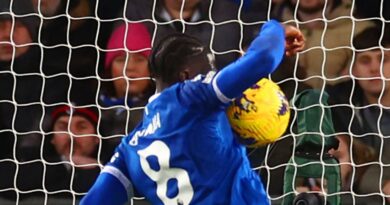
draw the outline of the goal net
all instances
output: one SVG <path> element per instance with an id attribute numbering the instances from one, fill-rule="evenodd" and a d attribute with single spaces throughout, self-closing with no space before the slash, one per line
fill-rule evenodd
<path id="1" fill-rule="evenodd" d="M 383 204 L 390 203 L 390 152 L 386 151 L 390 144 L 389 113 L 390 99 L 388 90 L 390 43 L 388 30 L 390 5 L 386 0 L 374 0 L 369 4 L 361 0 L 206 0 L 164 1 L 126 0 L 111 2 L 103 0 L 1 0 L 0 8 L 0 204 L 77 204 L 91 186 L 104 165 L 109 161 L 115 147 L 140 121 L 147 100 L 155 91 L 153 80 L 146 74 L 139 71 L 129 71 L 130 53 L 141 54 L 139 58 L 148 57 L 152 46 L 168 33 L 181 32 L 198 38 L 214 53 L 216 69 L 220 69 L 241 56 L 266 20 L 277 19 L 284 24 L 291 24 L 301 29 L 306 39 L 306 48 L 294 58 L 285 58 L 277 71 L 268 77 L 279 85 L 291 102 L 291 109 L 294 114 L 287 132 L 275 143 L 256 149 L 248 149 L 248 156 L 254 169 L 261 177 L 271 204 L 315 204 Z M 316 103 L 306 104 L 300 102 L 297 96 L 307 89 L 315 89 L 320 94 Z M 131 204 L 148 204 L 144 199 L 133 197 Z M 314 110 L 318 114 L 302 119 L 302 114 Z M 135 29 L 132 24 L 142 23 L 145 27 Z M 318 140 L 303 140 L 311 137 Z M 117 58 L 127 52 L 125 57 Z"/>

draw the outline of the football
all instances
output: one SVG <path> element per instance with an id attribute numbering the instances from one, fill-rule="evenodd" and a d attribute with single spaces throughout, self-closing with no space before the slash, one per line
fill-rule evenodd
<path id="1" fill-rule="evenodd" d="M 233 129 L 239 136 L 239 141 L 249 147 L 260 147 L 276 141 L 280 137 L 281 137 L 288 127 L 290 115 L 290 109 L 288 101 L 285 95 L 277 84 L 267 78 L 263 78 L 250 88 L 245 91 L 242 96 L 234 100 L 227 110 L 227 115 L 230 123 Z"/>

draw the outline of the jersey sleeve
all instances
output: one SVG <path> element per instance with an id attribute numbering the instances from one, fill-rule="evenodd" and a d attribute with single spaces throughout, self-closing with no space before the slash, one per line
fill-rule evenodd
<path id="1" fill-rule="evenodd" d="M 199 111 L 202 110 L 206 110 L 213 109 L 217 107 L 227 105 L 227 103 L 219 99 L 218 95 L 218 91 L 214 90 L 213 84 L 212 83 L 216 73 L 215 71 L 211 71 L 205 76 L 199 75 L 193 79 L 186 81 L 180 85 L 180 92 L 179 99 L 180 103 L 188 107 L 195 109 Z"/>
<path id="2" fill-rule="evenodd" d="M 109 163 L 107 163 L 101 172 L 96 181 L 85 197 L 82 200 L 80 204 L 106 204 L 121 205 L 127 202 L 134 194 L 132 183 L 128 177 L 128 173 L 125 162 L 123 152 L 121 152 L 122 143 L 116 149 L 115 153 L 112 157 Z"/>
<path id="3" fill-rule="evenodd" d="M 279 22 L 272 20 L 263 25 L 262 29 L 257 37 L 254 39 L 245 55 L 236 61 L 222 69 L 214 79 L 213 83 L 213 87 L 216 92 L 219 99 L 223 102 L 229 101 L 234 98 L 239 96 L 247 89 L 264 77 L 272 73 L 280 63 L 283 58 L 285 49 L 285 38 L 284 29 Z"/>
<path id="4" fill-rule="evenodd" d="M 241 58 L 224 68 L 217 74 L 213 71 L 209 72 L 206 76 L 198 76 L 193 79 L 181 84 L 180 95 L 179 95 L 181 103 L 198 110 L 214 108 L 221 106 L 225 106 L 236 97 L 240 96 L 243 92 L 261 79 L 274 71 L 281 61 L 284 54 L 284 30 L 280 23 L 274 20 L 271 20 L 264 25 L 260 33 L 252 43 L 249 48 L 247 53 Z"/>
<path id="5" fill-rule="evenodd" d="M 102 172 L 97 179 L 95 183 L 89 191 L 86 196 L 83 197 L 79 205 L 87 205 L 91 204 L 98 205 L 104 205 L 108 204 L 115 205 L 123 205 L 128 201 L 129 197 L 121 181 L 113 175 L 112 175 L 107 172 Z"/>
<path id="6" fill-rule="evenodd" d="M 129 194 L 133 195 L 133 189 L 132 184 L 129 178 L 127 177 L 129 176 L 126 164 L 124 157 L 124 153 L 121 150 L 122 144 L 121 144 L 116 148 L 115 152 L 110 161 L 106 164 L 101 173 L 106 173 L 111 175 L 115 177 L 122 185 Z"/>

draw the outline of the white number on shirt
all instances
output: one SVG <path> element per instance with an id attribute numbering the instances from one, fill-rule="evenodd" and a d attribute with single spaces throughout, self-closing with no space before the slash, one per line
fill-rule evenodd
<path id="1" fill-rule="evenodd" d="M 157 195 L 161 200 L 165 204 L 181 204 L 185 205 L 190 203 L 194 195 L 193 188 L 191 184 L 189 176 L 186 170 L 180 168 L 176 168 L 170 167 L 169 161 L 171 153 L 169 148 L 164 142 L 160 141 L 155 141 L 144 149 L 137 151 L 140 157 L 140 161 L 142 169 L 148 177 L 157 183 Z M 171 179 L 176 179 L 178 187 L 178 193 L 175 197 L 171 198 L 167 197 L 168 181 Z M 153 170 L 150 165 L 146 159 L 151 156 L 157 157 L 157 160 L 160 167 L 158 171 Z"/>

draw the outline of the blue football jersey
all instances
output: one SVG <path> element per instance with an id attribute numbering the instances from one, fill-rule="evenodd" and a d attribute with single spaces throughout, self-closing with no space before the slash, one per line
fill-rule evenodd
<path id="1" fill-rule="evenodd" d="M 145 109 L 143 120 L 131 134 L 123 139 L 111 161 L 103 170 L 117 177 L 125 187 L 131 182 L 138 193 L 144 196 L 153 204 L 241 204 L 268 204 L 268 198 L 259 177 L 251 168 L 246 154 L 245 147 L 238 143 L 233 134 L 225 112 L 228 102 L 220 93 L 213 77 L 213 73 L 211 72 L 206 76 L 200 76 L 182 83 L 178 83 L 151 97 Z"/>
<path id="2" fill-rule="evenodd" d="M 82 199 L 81 204 L 122 204 L 126 202 L 129 196 L 133 196 L 133 188 L 154 204 L 240 204 L 269 204 L 267 195 L 258 176 L 252 171 L 243 146 L 238 143 L 232 132 L 225 113 L 228 103 L 262 78 L 267 76 L 277 68 L 285 53 L 285 36 L 283 27 L 278 21 L 271 20 L 263 25 L 260 32 L 250 45 L 245 55 L 221 70 L 216 77 L 211 73 L 204 77 L 199 76 L 192 80 L 177 84 L 165 89 L 159 94 L 152 97 L 145 109 L 143 120 L 130 135 L 122 140 L 110 162 L 104 168 L 95 183 L 86 196 Z"/>

